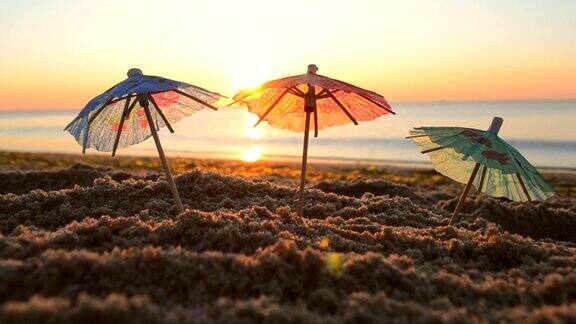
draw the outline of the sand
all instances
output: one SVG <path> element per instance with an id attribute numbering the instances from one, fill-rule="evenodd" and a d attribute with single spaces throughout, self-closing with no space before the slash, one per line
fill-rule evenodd
<path id="1" fill-rule="evenodd" d="M 450 211 L 454 208 L 461 186 L 428 170 L 412 170 L 389 167 L 313 165 L 303 219 L 293 213 L 297 164 L 276 162 L 246 163 L 230 161 L 173 159 L 177 185 L 187 212 L 176 216 L 167 182 L 157 172 L 157 163 L 151 158 L 119 158 L 9 153 L 0 154 L 0 291 L 0 322 L 77 323 L 82 321 L 159 323 L 254 322 L 277 323 L 381 323 L 492 322 L 553 323 L 576 322 L 576 177 L 568 174 L 544 174 L 562 195 L 545 202 L 522 204 L 472 194 L 457 226 L 448 226 Z"/>

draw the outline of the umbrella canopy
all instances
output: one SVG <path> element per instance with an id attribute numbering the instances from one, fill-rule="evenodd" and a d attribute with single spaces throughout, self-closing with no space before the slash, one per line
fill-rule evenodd
<path id="1" fill-rule="evenodd" d="M 371 91 L 352 85 L 348 83 L 316 74 L 317 69 L 316 65 L 310 65 L 307 73 L 266 82 L 255 89 L 241 91 L 233 97 L 234 103 L 239 102 L 246 105 L 250 112 L 260 117 L 256 125 L 265 120 L 273 127 L 299 132 L 304 132 L 306 128 L 305 120 L 306 112 L 304 108 L 306 104 L 306 96 L 312 86 L 313 97 L 315 108 L 313 112 L 313 125 L 316 137 L 319 130 L 346 124 L 373 120 L 383 115 L 394 114 L 391 107 L 383 96 Z"/>
<path id="2" fill-rule="evenodd" d="M 76 140 L 83 148 L 83 153 L 87 147 L 102 151 L 116 151 L 116 148 L 124 148 L 138 143 L 152 136 L 143 107 L 137 99 L 138 94 L 144 94 L 152 104 L 151 114 L 153 123 L 157 130 L 161 127 L 167 127 L 173 133 L 172 124 L 206 107 L 216 109 L 212 104 L 224 97 L 219 94 L 182 82 L 155 76 L 142 75 L 140 69 L 132 69 L 129 78 L 119 83 L 93 99 L 83 108 L 79 114 L 65 129 L 73 135 Z"/>
<path id="3" fill-rule="evenodd" d="M 304 132 L 304 139 L 300 187 L 297 210 L 299 215 L 302 215 L 303 198 L 307 159 L 308 137 L 311 115 L 313 115 L 314 136 L 317 137 L 320 129 L 343 125 L 351 122 L 357 125 L 359 122 L 373 120 L 381 116 L 394 113 L 384 97 L 374 92 L 357 87 L 348 83 L 323 76 L 316 73 L 318 69 L 314 64 L 308 66 L 307 73 L 266 82 L 255 89 L 242 91 L 234 96 L 234 102 L 229 105 L 239 102 L 247 106 L 250 112 L 260 117 L 255 126 L 264 120 L 274 127 L 299 132 Z"/>
<path id="4" fill-rule="evenodd" d="M 193 113 L 206 107 L 217 110 L 212 104 L 219 100 L 222 96 L 218 94 L 189 84 L 160 77 L 143 75 L 140 69 L 129 69 L 128 78 L 91 100 L 80 113 L 65 129 L 73 135 L 76 140 L 83 148 L 83 154 L 88 146 L 101 151 L 112 151 L 113 157 L 117 149 L 136 144 L 152 136 L 155 142 L 163 168 L 179 213 L 184 210 L 159 138 L 157 132 L 162 127 L 166 127 L 173 133 L 172 124 Z"/>
<path id="5" fill-rule="evenodd" d="M 547 183 L 539 172 L 513 147 L 499 137 L 495 131 L 485 131 L 476 129 L 459 127 L 418 127 L 410 131 L 410 137 L 420 148 L 422 153 L 428 154 L 433 163 L 436 170 L 446 176 L 459 182 L 472 185 L 479 191 L 495 197 L 505 197 L 515 201 L 523 202 L 534 200 L 544 200 L 554 195 L 554 189 Z M 501 119 L 497 123 L 501 123 Z"/>

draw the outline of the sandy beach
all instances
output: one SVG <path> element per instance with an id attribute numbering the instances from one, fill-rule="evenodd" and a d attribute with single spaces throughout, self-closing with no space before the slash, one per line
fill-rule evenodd
<path id="1" fill-rule="evenodd" d="M 168 185 L 161 174 L 156 157 L 122 157 L 113 159 L 106 156 L 0 152 L 0 322 L 76 322 L 97 318 L 105 322 L 144 322 L 148 323 L 185 322 L 304 322 L 309 323 L 378 322 L 385 318 L 400 322 L 568 322 L 576 320 L 576 175 L 568 173 L 543 173 L 561 195 L 544 202 L 518 203 L 472 194 L 457 226 L 448 226 L 449 217 L 463 187 L 427 168 L 413 169 L 391 166 L 310 164 L 309 185 L 303 219 L 292 211 L 299 173 L 297 162 L 250 162 L 170 158 L 186 212 L 176 216 Z"/>

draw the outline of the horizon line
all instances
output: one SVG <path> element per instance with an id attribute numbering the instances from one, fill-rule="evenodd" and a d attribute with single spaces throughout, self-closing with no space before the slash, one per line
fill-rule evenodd
<path id="1" fill-rule="evenodd" d="M 448 99 L 422 100 L 408 100 L 388 101 L 391 105 L 398 104 L 420 104 L 425 103 L 436 104 L 441 103 L 445 104 L 460 103 L 523 103 L 521 102 L 530 103 L 544 103 L 548 102 L 552 103 L 561 102 L 576 102 L 576 97 L 573 98 L 538 98 L 516 99 L 458 99 L 452 100 Z M 38 107 L 34 108 L 16 108 L 0 107 L 0 112 L 22 112 L 45 111 L 73 111 L 84 107 L 51 108 L 42 108 Z"/>

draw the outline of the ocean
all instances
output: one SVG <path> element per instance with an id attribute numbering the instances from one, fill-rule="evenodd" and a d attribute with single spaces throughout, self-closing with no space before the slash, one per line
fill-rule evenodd
<path id="1" fill-rule="evenodd" d="M 495 115 L 505 120 L 499 135 L 519 150 L 529 160 L 537 167 L 576 168 L 576 101 L 552 101 L 547 102 L 443 102 L 397 103 L 392 105 L 397 114 L 384 116 L 376 120 L 356 126 L 352 124 L 320 131 L 318 138 L 310 137 L 309 155 L 312 160 L 329 160 L 333 162 L 371 163 L 390 162 L 427 163 L 427 157 L 421 154 L 412 142 L 404 138 L 412 127 L 425 126 L 459 126 L 486 129 Z M 175 133 L 171 135 L 166 128 L 160 131 L 163 147 L 169 156 L 221 157 L 251 161 L 262 159 L 297 159 L 301 156 L 303 134 L 271 128 L 265 122 L 256 128 L 252 127 L 257 118 L 242 108 L 224 108 L 217 112 L 206 110 L 191 116 L 174 125 Z M 66 110 L 0 111 L 0 150 L 46 152 L 81 153 L 81 148 L 63 128 L 77 115 L 78 111 Z M 117 155 L 151 155 L 157 153 L 153 141 L 149 139 L 139 144 L 121 151 Z M 95 150 L 88 150 L 86 154 L 95 154 Z"/>

